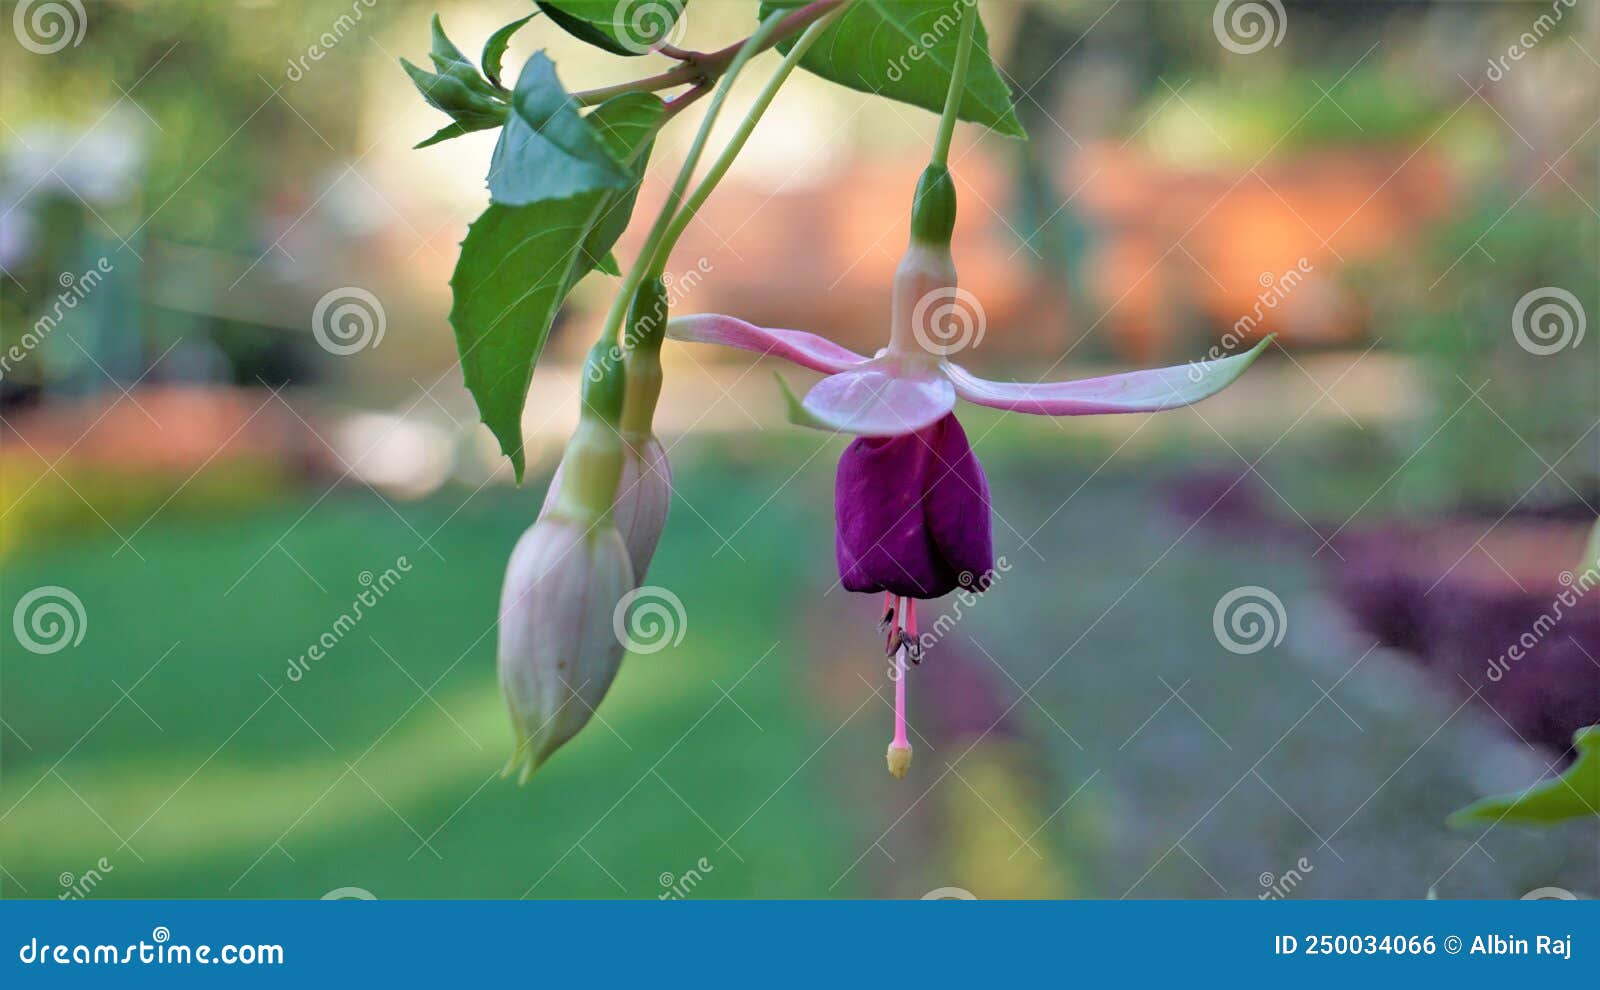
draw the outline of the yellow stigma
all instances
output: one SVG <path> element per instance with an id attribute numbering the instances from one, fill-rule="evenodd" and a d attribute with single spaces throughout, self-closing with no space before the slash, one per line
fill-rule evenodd
<path id="1" fill-rule="evenodd" d="M 912 750 L 909 745 L 892 743 L 888 747 L 886 755 L 889 772 L 897 779 L 904 779 L 912 760 Z"/>

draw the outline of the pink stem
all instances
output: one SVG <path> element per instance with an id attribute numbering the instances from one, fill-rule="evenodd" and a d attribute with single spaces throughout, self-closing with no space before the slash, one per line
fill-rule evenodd
<path id="1" fill-rule="evenodd" d="M 893 744 L 902 747 L 908 746 L 906 727 L 906 690 L 907 668 L 906 660 L 907 646 L 901 644 L 896 651 L 895 658 L 897 674 L 895 688 L 895 722 Z M 911 599 L 902 597 L 898 620 L 908 635 L 914 636 L 914 605 Z"/>

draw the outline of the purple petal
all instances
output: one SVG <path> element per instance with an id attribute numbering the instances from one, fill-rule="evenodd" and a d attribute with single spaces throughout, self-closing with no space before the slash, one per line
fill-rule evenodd
<path id="1" fill-rule="evenodd" d="M 836 556 L 843 586 L 852 591 L 889 593 L 924 599 L 938 597 L 959 587 L 970 586 L 993 568 L 989 491 L 983 473 L 955 416 L 947 415 L 931 426 L 911 436 L 856 438 L 841 457 L 836 482 Z"/>
<path id="2" fill-rule="evenodd" d="M 668 337 L 678 341 L 716 344 L 779 357 L 812 370 L 831 374 L 843 371 L 865 362 L 866 358 L 825 338 L 805 331 L 763 328 L 721 314 L 696 314 L 670 319 L 665 332 Z"/>
<path id="3" fill-rule="evenodd" d="M 1270 335 L 1244 354 L 1185 365 L 1139 371 L 1076 381 L 1033 384 L 996 382 L 978 378 L 956 365 L 947 363 L 944 369 L 954 383 L 957 394 L 975 404 L 1031 414 L 1061 416 L 1159 411 L 1189 405 L 1211 396 L 1233 382 L 1273 339 Z"/>
<path id="4" fill-rule="evenodd" d="M 956 392 L 949 380 L 937 372 L 899 373 L 886 366 L 874 366 L 864 369 L 836 374 L 822 380 L 806 395 L 801 405 L 806 425 L 865 436 L 897 436 L 915 432 L 931 425 L 950 413 L 955 404 Z"/>

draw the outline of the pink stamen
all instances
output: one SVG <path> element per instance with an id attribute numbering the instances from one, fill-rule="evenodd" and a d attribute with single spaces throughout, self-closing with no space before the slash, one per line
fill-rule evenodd
<path id="1" fill-rule="evenodd" d="M 893 744 L 900 747 L 909 746 L 906 731 L 906 710 L 907 646 L 903 640 L 895 652 L 896 670 L 897 674 L 895 688 L 895 720 Z M 911 639 L 915 637 L 914 600 L 902 597 L 899 619 L 901 627 Z"/>

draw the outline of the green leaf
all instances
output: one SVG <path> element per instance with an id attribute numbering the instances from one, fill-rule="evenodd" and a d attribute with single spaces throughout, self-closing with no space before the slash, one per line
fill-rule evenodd
<path id="1" fill-rule="evenodd" d="M 537 14 L 531 14 L 505 25 L 493 33 L 486 42 L 480 60 L 484 74 L 488 80 L 497 87 L 501 86 L 501 69 L 503 58 L 511 38 L 516 32 Z"/>
<path id="2" fill-rule="evenodd" d="M 1521 793 L 1484 798 L 1452 815 L 1449 820 L 1450 826 L 1461 827 L 1481 822 L 1493 824 L 1503 821 L 1529 825 L 1547 825 L 1575 818 L 1600 817 L 1600 724 L 1578 730 L 1573 737 L 1578 759 L 1560 776 L 1539 783 Z"/>
<path id="3" fill-rule="evenodd" d="M 430 21 L 431 37 L 430 59 L 439 73 L 449 74 L 460 66 L 466 66 L 475 76 L 476 70 L 460 49 L 451 42 L 442 26 L 442 21 L 436 12 Z"/>
<path id="4" fill-rule="evenodd" d="M 512 98 L 512 107 L 492 159 L 488 184 L 493 202 L 510 206 L 522 206 L 602 188 L 623 189 L 630 185 L 630 176 L 579 111 L 579 106 L 562 87 L 549 58 L 541 51 L 529 58 L 522 71 Z"/>
<path id="5" fill-rule="evenodd" d="M 591 45 L 617 55 L 634 56 L 647 54 L 657 45 L 670 38 L 689 0 L 536 0 L 538 7 L 555 23 L 573 36 Z"/>
<path id="6" fill-rule="evenodd" d="M 595 270 L 607 275 L 614 276 L 619 276 L 622 274 L 619 263 L 613 252 L 608 250 L 595 266 Z"/>
<path id="7" fill-rule="evenodd" d="M 845 9 L 801 61 L 801 66 L 817 75 L 853 89 L 916 105 L 937 113 L 942 110 L 950 84 L 959 35 L 962 5 L 951 0 L 857 0 Z M 1011 93 L 989 54 L 987 35 L 981 19 L 977 25 L 966 88 L 957 113 L 961 119 L 986 126 L 1008 136 L 1026 138 L 1026 133 L 1015 115 Z M 763 0 L 757 16 L 764 18 L 772 11 L 802 6 L 803 0 Z M 787 52 L 792 40 L 778 46 Z"/>
<path id="8" fill-rule="evenodd" d="M 610 256 L 610 249 L 627 227 L 634 206 L 644 168 L 653 147 L 653 138 L 664 117 L 665 104 L 654 94 L 630 93 L 614 97 L 597 107 L 585 118 L 616 161 L 630 172 L 630 182 L 626 189 L 613 195 L 583 243 L 587 265 L 613 275 L 621 274 L 615 258 Z"/>
<path id="9" fill-rule="evenodd" d="M 483 419 L 512 463 L 519 481 L 524 469 L 521 417 L 532 375 L 558 309 L 573 285 L 603 260 L 629 220 L 637 187 L 666 105 L 652 94 L 628 93 L 608 101 L 577 122 L 628 179 L 621 188 L 599 183 L 564 197 L 545 197 L 529 205 L 492 204 L 469 228 L 452 281 L 454 304 L 450 314 L 466 383 Z"/>
<path id="10" fill-rule="evenodd" d="M 413 146 L 413 150 L 418 150 L 476 130 L 486 129 L 494 125 L 470 126 L 457 121 L 438 130 L 434 134 Z"/>
<path id="11" fill-rule="evenodd" d="M 1597 521 L 1591 531 L 1585 550 L 1576 571 L 1581 574 L 1592 569 L 1600 569 L 1600 521 Z"/>
<path id="12" fill-rule="evenodd" d="M 455 123 L 444 127 L 416 146 L 423 147 L 466 133 L 500 126 L 506 118 L 507 107 L 498 97 L 498 87 L 484 78 L 477 69 L 448 38 L 437 15 L 432 20 L 432 42 L 429 57 L 436 71 L 429 72 L 402 58 L 399 62 L 427 103 L 452 117 Z"/>

